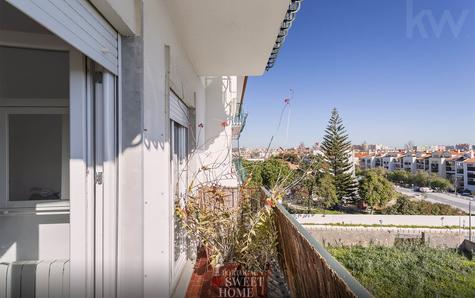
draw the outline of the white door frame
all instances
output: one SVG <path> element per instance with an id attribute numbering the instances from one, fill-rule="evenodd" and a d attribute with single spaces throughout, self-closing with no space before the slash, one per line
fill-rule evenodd
<path id="1" fill-rule="evenodd" d="M 95 188 L 95 297 L 116 297 L 117 282 L 116 280 L 117 272 L 117 185 L 117 150 L 118 146 L 117 139 L 117 110 L 116 81 L 114 76 L 106 70 L 97 71 L 97 68 L 94 74 L 95 78 L 94 83 L 94 136 L 95 158 L 94 162 Z"/>
<path id="2" fill-rule="evenodd" d="M 71 297 L 94 297 L 94 259 L 95 255 L 94 248 L 94 180 L 92 130 L 92 77 L 87 73 L 86 58 L 81 52 L 71 50 L 70 55 L 70 119 L 71 123 L 70 130 L 71 141 L 70 156 L 70 244 L 70 291 Z"/>
<path id="3" fill-rule="evenodd" d="M 116 77 L 106 71 L 95 73 L 94 63 L 79 52 L 71 53 L 71 79 L 70 83 L 71 101 L 70 105 L 71 133 L 70 187 L 71 196 L 70 237 L 71 252 L 70 287 L 71 297 L 115 297 L 117 286 L 116 276 L 117 272 L 117 175 L 117 106 Z M 99 73 L 100 77 L 100 84 L 95 78 Z"/>
<path id="4" fill-rule="evenodd" d="M 182 252 L 177 260 L 175 260 L 175 239 L 176 235 L 175 226 L 175 214 L 176 192 L 185 199 L 188 186 L 188 161 L 187 138 L 189 127 L 189 121 L 188 108 L 176 94 L 170 88 L 169 93 L 169 105 L 170 115 L 169 119 L 170 135 L 170 194 L 171 216 L 172 222 L 170 226 L 170 247 L 171 289 L 175 288 L 180 278 L 186 263 L 187 257 L 186 251 Z M 175 141 L 178 140 L 181 147 L 175 153 Z M 176 135 L 175 124 L 185 129 L 183 130 L 178 129 L 178 135 Z M 180 160 L 179 153 L 184 154 L 186 160 Z"/>

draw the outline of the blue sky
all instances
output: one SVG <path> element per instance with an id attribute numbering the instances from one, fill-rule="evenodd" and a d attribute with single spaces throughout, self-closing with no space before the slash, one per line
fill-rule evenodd
<path id="1" fill-rule="evenodd" d="M 321 140 L 332 108 L 336 107 L 342 116 L 351 140 L 355 145 L 364 142 L 397 146 L 412 140 L 417 145 L 451 144 L 466 142 L 475 144 L 475 0 L 412 0 L 379 0 L 305 0 L 273 68 L 261 77 L 249 77 L 245 100 L 245 108 L 249 114 L 246 127 L 241 137 L 241 146 L 250 147 L 265 146 L 276 130 L 280 113 L 290 89 L 295 92 L 290 105 L 290 119 L 287 134 L 287 110 L 280 130 L 275 139 L 274 146 L 295 146 L 302 141 L 308 145 Z M 443 21 L 453 20 L 452 27 Z"/>

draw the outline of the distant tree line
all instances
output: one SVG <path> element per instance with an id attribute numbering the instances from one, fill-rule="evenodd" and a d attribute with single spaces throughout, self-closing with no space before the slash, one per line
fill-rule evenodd
<path id="1" fill-rule="evenodd" d="M 411 173 L 403 170 L 397 170 L 390 172 L 386 173 L 386 177 L 391 181 L 397 184 L 404 185 L 412 185 L 420 187 L 429 187 L 435 190 L 440 191 L 448 191 L 454 188 L 452 182 L 445 178 L 432 174 L 428 173 L 424 171 L 419 171 L 415 173 Z"/>
<path id="2" fill-rule="evenodd" d="M 306 205 L 309 211 L 314 207 L 329 209 L 337 209 L 350 203 L 364 207 L 368 206 L 371 213 L 377 206 L 380 211 L 391 201 L 396 201 L 401 195 L 395 191 L 393 183 L 404 185 L 413 185 L 421 187 L 429 187 L 441 191 L 446 191 L 454 187 L 449 180 L 426 172 L 419 172 L 415 174 L 401 170 L 387 172 L 381 168 L 355 172 L 353 163 L 351 159 L 352 153 L 351 145 L 342 120 L 337 110 L 333 109 L 329 122 L 327 126 L 321 147 L 323 155 L 289 153 L 285 152 L 264 161 L 244 161 L 243 164 L 250 176 L 250 185 L 257 187 L 264 186 L 271 189 L 278 185 L 287 189 L 289 198 L 301 201 L 300 205 Z M 403 209 L 407 206 L 411 207 L 416 205 L 400 199 L 397 206 Z M 395 208 L 392 212 L 397 212 Z"/>

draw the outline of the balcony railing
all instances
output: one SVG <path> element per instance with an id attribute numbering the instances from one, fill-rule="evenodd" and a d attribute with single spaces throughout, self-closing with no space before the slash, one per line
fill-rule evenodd
<path id="1" fill-rule="evenodd" d="M 309 234 L 283 206 L 279 204 L 275 209 L 275 215 L 276 225 L 278 232 L 278 239 L 279 261 L 292 296 L 301 298 L 314 297 L 373 297 L 335 258 L 333 258 L 330 254 L 316 239 Z M 263 189 L 264 195 L 269 196 L 267 190 Z"/>
<path id="2" fill-rule="evenodd" d="M 241 158 L 234 158 L 233 160 L 235 171 L 236 169 L 236 174 L 237 174 L 241 182 L 243 182 L 246 180 L 247 176 L 247 170 L 244 168 L 243 163 Z"/>
<path id="3" fill-rule="evenodd" d="M 241 113 L 231 118 L 230 123 L 231 121 L 232 130 L 232 134 L 235 139 L 239 138 L 239 137 L 245 126 L 247 117 L 247 113 Z"/>

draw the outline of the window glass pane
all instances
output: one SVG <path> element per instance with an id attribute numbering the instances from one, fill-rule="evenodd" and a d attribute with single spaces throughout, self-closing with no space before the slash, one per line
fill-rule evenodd
<path id="1" fill-rule="evenodd" d="M 56 200 L 61 199 L 63 189 L 62 184 L 67 183 L 68 177 L 67 173 L 68 169 L 65 163 L 68 163 L 69 158 L 67 150 L 69 141 L 64 124 L 64 115 L 56 114 L 10 114 L 8 117 L 8 146 L 9 168 L 9 201 L 43 200 Z"/>
<path id="2" fill-rule="evenodd" d="M 174 181 L 174 201 L 176 207 L 183 206 L 187 187 L 187 165 L 186 160 L 187 156 L 186 151 L 186 140 L 187 128 L 175 122 L 172 122 L 173 128 L 173 155 L 174 157 L 172 163 Z M 174 260 L 177 261 L 183 256 L 186 251 L 186 237 L 185 232 L 179 220 L 175 214 L 174 223 Z"/>
<path id="3" fill-rule="evenodd" d="M 8 47 L 0 47 L 0 103 L 2 98 L 17 99 L 30 99 L 40 103 L 43 99 L 63 99 L 69 97 L 69 56 L 67 52 Z"/>

